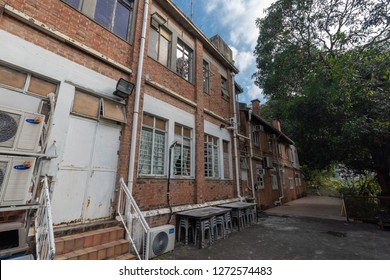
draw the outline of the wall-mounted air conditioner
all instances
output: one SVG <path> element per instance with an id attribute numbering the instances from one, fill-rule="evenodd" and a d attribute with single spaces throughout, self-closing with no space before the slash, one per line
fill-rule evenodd
<path id="1" fill-rule="evenodd" d="M 9 223 L 0 223 L 0 257 L 6 257 L 18 253 L 28 250 L 28 245 L 26 242 L 26 231 L 22 224 L 17 222 L 13 222 Z"/>
<path id="2" fill-rule="evenodd" d="M 6 156 L 0 155 L 0 206 L 7 206 L 14 205 L 25 204 L 28 199 L 29 189 L 31 185 L 31 181 L 35 164 L 35 158 L 27 157 L 22 157 Z"/>
<path id="3" fill-rule="evenodd" d="M 19 110 L 9 108 L 0 106 L 0 151 L 5 150 L 31 152 L 39 152 L 39 141 L 42 131 L 44 123 L 44 115 L 33 113 L 24 112 Z"/>
<path id="4" fill-rule="evenodd" d="M 149 258 L 153 258 L 173 250 L 175 245 L 175 227 L 171 225 L 164 225 L 159 227 L 151 228 L 150 231 L 150 239 Z"/>

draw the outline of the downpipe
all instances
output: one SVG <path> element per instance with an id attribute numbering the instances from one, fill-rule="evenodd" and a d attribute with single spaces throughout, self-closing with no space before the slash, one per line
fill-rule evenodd
<path id="1" fill-rule="evenodd" d="M 169 216 L 167 224 L 170 224 L 171 220 L 172 220 L 173 212 L 171 204 L 171 198 L 170 187 L 171 169 L 172 153 L 172 149 L 178 144 L 176 140 L 169 148 L 169 157 L 168 168 L 168 172 L 167 191 L 167 201 L 169 209 Z"/>

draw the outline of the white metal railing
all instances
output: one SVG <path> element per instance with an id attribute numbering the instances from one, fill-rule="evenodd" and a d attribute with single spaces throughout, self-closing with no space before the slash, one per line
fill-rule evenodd
<path id="1" fill-rule="evenodd" d="M 144 217 L 141 212 L 136 202 L 130 192 L 128 187 L 122 177 L 120 180 L 120 187 L 118 207 L 117 211 L 127 233 L 128 238 L 138 258 L 139 259 L 149 260 L 150 234 L 150 228 Z M 140 255 L 140 251 L 142 252 Z"/>
<path id="2" fill-rule="evenodd" d="M 49 192 L 49 187 L 47 177 L 42 180 L 43 186 L 39 199 L 39 207 L 36 214 L 35 223 L 36 254 L 37 260 L 50 260 L 54 259 L 55 255 L 55 247 L 53 226 L 51 212 L 51 208 Z"/>

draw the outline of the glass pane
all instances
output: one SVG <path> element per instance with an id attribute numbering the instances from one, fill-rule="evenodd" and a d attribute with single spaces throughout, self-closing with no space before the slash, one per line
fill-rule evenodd
<path id="1" fill-rule="evenodd" d="M 108 100 L 103 100 L 103 117 L 121 122 L 126 122 L 125 111 L 124 105 Z"/>
<path id="2" fill-rule="evenodd" d="M 143 117 L 143 124 L 152 127 L 154 126 L 154 117 L 153 117 L 149 115 L 144 114 Z"/>
<path id="3" fill-rule="evenodd" d="M 175 125 L 175 134 L 182 135 L 182 127 L 179 125 Z"/>
<path id="4" fill-rule="evenodd" d="M 56 93 L 57 85 L 43 80 L 32 76 L 30 82 L 30 84 L 28 90 L 29 92 L 44 96 L 46 96 L 50 93 Z"/>
<path id="5" fill-rule="evenodd" d="M 152 58 L 156 60 L 157 60 L 158 54 L 158 42 L 159 34 L 154 28 L 150 28 L 149 34 L 148 51 L 148 55 Z"/>
<path id="6" fill-rule="evenodd" d="M 75 94 L 72 112 L 78 114 L 85 116 L 91 117 L 97 119 L 99 114 L 100 108 L 100 98 L 81 92 L 76 92 Z"/>
<path id="7" fill-rule="evenodd" d="M 165 130 L 165 121 L 160 119 L 156 118 L 156 128 L 157 128 L 161 130 Z"/>
<path id="8" fill-rule="evenodd" d="M 128 31 L 130 18 L 130 14 L 131 14 L 129 9 L 119 2 L 117 4 L 115 15 L 113 32 L 122 38 L 126 40 L 128 39 Z"/>
<path id="9" fill-rule="evenodd" d="M 163 175 L 164 173 L 164 168 L 165 148 L 165 134 L 157 133 L 155 135 L 154 151 L 153 158 L 153 174 Z"/>
<path id="10" fill-rule="evenodd" d="M 159 58 L 159 62 L 165 66 L 168 66 L 168 60 L 169 52 L 170 46 L 169 48 L 170 42 L 163 37 L 161 35 L 160 40 L 160 49 Z"/>
<path id="11" fill-rule="evenodd" d="M 97 22 L 101 24 L 107 28 L 111 27 L 112 18 L 115 1 L 109 0 L 96 0 L 96 5 L 94 18 Z"/>
<path id="12" fill-rule="evenodd" d="M 151 174 L 151 162 L 152 148 L 152 144 L 153 134 L 151 130 L 143 128 L 142 130 L 141 137 L 141 141 L 139 159 L 138 173 L 141 174 Z"/>
<path id="13" fill-rule="evenodd" d="M 184 127 L 183 130 L 183 136 L 189 138 L 191 138 L 191 129 L 187 128 Z"/>
<path id="14" fill-rule="evenodd" d="M 25 88 L 24 87 L 27 75 L 23 73 L 7 67 L 0 65 L 0 83 L 6 85 L 17 88 L 21 89 Z"/>
<path id="15" fill-rule="evenodd" d="M 69 5 L 76 9 L 79 9 L 80 7 L 80 1 L 82 0 L 65 0 L 63 1 L 69 4 Z"/>

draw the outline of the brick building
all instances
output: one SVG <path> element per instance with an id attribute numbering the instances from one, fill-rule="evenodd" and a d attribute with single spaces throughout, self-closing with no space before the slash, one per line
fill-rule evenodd
<path id="1" fill-rule="evenodd" d="M 47 177 L 51 201 L 52 222 L 56 236 L 56 253 L 65 259 L 100 259 L 111 258 L 129 251 L 129 242 L 124 239 L 123 225 L 117 226 L 120 185 L 120 177 L 124 180 L 149 226 L 155 227 L 169 223 L 175 225 L 175 212 L 249 198 L 270 206 L 275 201 L 290 200 L 302 194 L 300 184 L 290 185 L 300 180 L 299 166 L 290 162 L 285 151 L 293 149 L 293 142 L 277 128 L 263 122 L 260 116 L 245 109 L 241 110 L 236 106 L 236 97 L 242 90 L 233 79 L 238 70 L 234 65 L 231 50 L 219 35 L 208 39 L 170 0 L 115 0 L 111 1 L 55 0 L 0 0 L 0 233 L 3 241 L 0 248 L 0 257 L 22 252 L 28 248 L 27 235 L 43 205 L 38 199 L 46 190 L 43 178 Z M 267 134 L 276 134 L 275 144 L 281 142 L 282 156 L 277 155 L 275 146 L 272 152 L 263 149 L 267 144 L 266 136 L 260 135 L 262 143 L 250 161 L 245 153 L 251 134 L 247 128 L 247 122 L 252 126 L 263 125 Z M 273 168 L 263 177 L 264 189 L 259 183 L 260 177 L 252 178 L 256 169 L 268 156 L 273 158 Z M 291 186 L 272 190 L 265 186 L 283 170 L 285 175 L 278 186 Z M 109 226 L 104 232 L 68 236 L 79 231 L 83 232 Z M 131 233 L 136 240 L 139 233 L 135 226 Z M 121 240 L 110 240 L 114 234 Z M 260 190 L 252 190 L 256 183 Z"/>
<path id="2" fill-rule="evenodd" d="M 249 107 L 244 104 L 240 104 L 240 132 L 243 136 L 239 144 L 241 168 L 241 184 L 246 191 L 246 195 L 254 198 L 262 209 L 273 207 L 289 201 L 294 200 L 305 195 L 306 190 L 302 173 L 301 174 L 298 155 L 293 141 L 281 131 L 280 121 L 274 120 L 271 124 L 261 117 L 260 112 L 260 101 L 256 98 Z"/>

